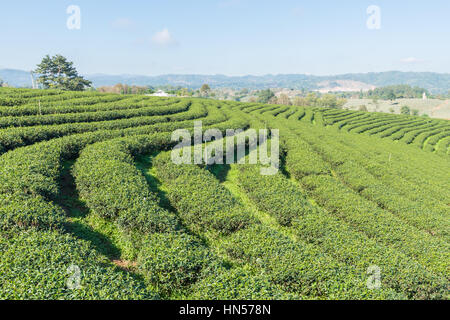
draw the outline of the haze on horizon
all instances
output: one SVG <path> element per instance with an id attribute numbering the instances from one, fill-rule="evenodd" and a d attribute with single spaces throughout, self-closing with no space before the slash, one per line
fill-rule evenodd
<path id="1" fill-rule="evenodd" d="M 232 76 L 278 74 L 299 74 L 330 75 L 350 73 L 380 72 L 394 70 L 402 71 L 450 73 L 450 2 L 443 0 L 429 1 L 350 0 L 343 2 L 320 0 L 312 2 L 287 0 L 278 2 L 265 0 L 200 0 L 193 3 L 182 1 L 123 1 L 119 3 L 103 0 L 94 1 L 80 0 L 49 0 L 44 3 L 19 0 L 3 4 L 0 13 L 0 35 L 2 42 L 0 53 L 0 68 L 31 70 L 47 54 L 62 54 L 74 62 L 82 74 L 126 74 L 149 75 L 172 74 L 220 74 Z M 67 26 L 68 15 L 67 8 L 71 5 L 79 6 L 81 12 L 80 29 L 70 30 Z M 366 22 L 373 16 L 366 11 L 371 5 L 380 8 L 379 29 L 370 29 Z"/>

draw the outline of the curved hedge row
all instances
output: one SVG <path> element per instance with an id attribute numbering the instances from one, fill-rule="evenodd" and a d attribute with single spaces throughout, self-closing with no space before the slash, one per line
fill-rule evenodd
<path id="1" fill-rule="evenodd" d="M 55 125 L 67 123 L 96 122 L 123 119 L 127 119 L 136 117 L 153 116 L 169 115 L 187 111 L 191 105 L 191 101 L 183 101 L 183 102 L 166 106 L 158 106 L 140 107 L 136 109 L 119 110 L 86 112 L 70 114 L 57 114 L 29 116 L 15 117 L 4 117 L 0 118 L 0 128 L 33 126 L 44 125 Z"/>
<path id="2" fill-rule="evenodd" d="M 182 298 L 200 300 L 210 299 L 215 300 L 292 300 L 307 299 L 307 297 L 300 296 L 296 294 L 288 293 L 284 292 L 279 286 L 275 285 L 270 281 L 270 277 L 265 274 L 260 273 L 247 266 L 242 267 L 237 267 L 230 269 L 220 269 L 213 273 L 205 276 L 199 281 L 191 287 L 192 293 Z"/>
<path id="3" fill-rule="evenodd" d="M 418 230 L 415 228 L 405 224 L 399 219 L 390 213 L 378 207 L 371 202 L 358 196 L 357 194 L 332 177 L 326 176 L 310 176 L 302 179 L 302 183 L 314 197 L 319 204 L 345 221 L 357 227 L 369 236 L 406 254 L 415 259 L 430 271 L 445 274 L 448 270 L 448 262 L 450 258 L 450 250 L 447 242 L 436 238 L 429 234 Z"/>
<path id="4" fill-rule="evenodd" d="M 173 206 L 177 209 L 184 224 L 196 232 L 210 232 L 222 235 L 228 235 L 255 222 L 249 213 L 244 209 L 228 191 L 222 187 L 219 183 L 209 172 L 194 165 L 177 165 L 171 162 L 170 153 L 164 153 L 157 156 L 154 160 L 153 164 L 158 169 L 158 174 L 168 185 L 168 194 Z"/>
<path id="5" fill-rule="evenodd" d="M 34 102 L 34 103 L 21 106 L 17 106 L 13 108 L 0 108 L 0 115 L 5 116 L 26 116 L 39 115 L 62 114 L 70 114 L 87 112 L 104 111 L 119 110 L 134 109 L 147 106 L 156 106 L 169 105 L 180 102 L 180 99 L 165 99 L 167 100 L 152 98 L 148 97 L 144 99 L 142 97 L 111 95 L 112 96 L 97 97 L 74 99 L 65 101 L 42 104 Z"/>
<path id="6" fill-rule="evenodd" d="M 91 132 L 99 130 L 116 130 L 130 128 L 135 128 L 161 124 L 163 127 L 165 123 L 170 126 L 170 122 L 188 120 L 208 117 L 208 112 L 205 107 L 200 104 L 195 104 L 186 112 L 182 112 L 177 114 L 165 116 L 157 116 L 139 117 L 128 119 L 86 123 L 79 123 L 21 128 L 12 128 L 0 130 L 0 154 L 4 153 L 9 150 L 28 145 L 38 142 L 57 138 L 68 135 L 87 132 Z M 213 121 L 216 121 L 218 111 L 213 117 Z M 155 131 L 161 131 L 156 125 Z"/>
<path id="7" fill-rule="evenodd" d="M 227 254 L 235 261 L 260 267 L 272 282 L 289 292 L 294 292 L 311 298 L 342 299 L 401 299 L 406 297 L 387 288 L 382 288 L 378 290 L 370 290 L 366 287 L 365 274 L 355 274 L 350 267 L 338 262 L 311 245 L 300 241 L 294 241 L 278 232 L 263 225 L 256 225 L 247 230 L 242 230 L 232 235 L 225 245 Z"/>
<path id="8" fill-rule="evenodd" d="M 0 232 L 0 281 L 2 285 L 0 292 L 0 299 L 35 299 L 39 300 L 48 299 L 54 300 L 65 299 L 90 299 L 94 300 L 103 299 L 123 299 L 127 300 L 148 299 L 159 299 L 158 295 L 152 291 L 140 280 L 114 266 L 97 253 L 93 247 L 88 243 L 73 236 L 55 231 L 40 231 L 30 230 L 30 231 L 11 234 Z M 71 265 L 76 267 L 80 271 L 79 284 L 76 278 L 70 279 L 75 275 L 76 269 L 71 269 Z M 68 289 L 68 281 L 75 285 L 75 289 Z"/>
<path id="9" fill-rule="evenodd" d="M 364 149 L 366 154 L 358 154 L 354 148 L 350 148 L 345 145 L 339 145 L 340 143 L 336 136 L 323 134 L 320 136 L 303 131 L 299 137 L 307 140 L 311 145 L 315 146 L 315 150 L 321 157 L 332 165 L 334 174 L 340 177 L 340 179 L 357 192 L 368 199 L 373 201 L 383 208 L 387 209 L 418 228 L 435 234 L 448 236 L 448 208 L 437 205 L 436 200 L 430 201 L 426 201 L 423 196 L 415 198 L 417 191 L 411 192 L 406 194 L 399 188 L 393 188 L 381 182 L 366 170 L 360 163 L 363 162 L 370 167 L 374 167 L 375 164 L 367 160 L 367 153 L 368 147 Z M 378 170 L 378 175 L 383 175 L 386 182 L 387 178 L 386 169 L 383 168 Z M 395 183 L 404 187 L 408 182 L 399 180 Z M 320 160 L 314 159 L 315 164 Z M 292 149 L 291 152 L 299 152 Z M 291 168 L 297 165 L 291 164 Z"/>
<path id="10" fill-rule="evenodd" d="M 310 298 L 325 297 L 335 299 L 380 297 L 399 298 L 404 297 L 388 289 L 371 293 L 365 286 L 365 282 L 347 267 L 324 255 L 309 245 L 295 242 L 279 233 L 264 226 L 242 207 L 227 189 L 223 187 L 211 173 L 197 166 L 189 165 L 176 165 L 171 162 L 169 154 L 164 153 L 157 156 L 153 162 L 165 184 L 168 196 L 172 204 L 177 210 L 182 221 L 187 227 L 205 236 L 218 246 L 218 250 L 224 253 L 237 264 L 246 264 L 264 271 L 270 281 L 284 290 Z"/>
<path id="11" fill-rule="evenodd" d="M 444 299 L 448 298 L 448 205 L 450 197 L 450 180 L 447 157 L 448 145 L 448 122 L 421 118 L 330 109 L 215 101 L 203 99 L 166 99 L 150 97 L 51 91 L 0 89 L 0 100 L 10 105 L 0 108 L 0 151 L 0 259 L 2 288 L 0 298 L 71 299 L 140 299 L 169 298 L 210 299 Z M 143 174 L 142 163 L 135 165 L 135 157 L 162 151 L 172 146 L 169 132 L 183 127 L 192 132 L 194 120 L 203 120 L 203 129 L 216 128 L 222 131 L 231 128 L 279 128 L 282 143 L 280 175 L 261 176 L 257 166 L 232 165 L 219 173 L 227 175 L 224 184 L 202 166 L 174 166 L 168 153 L 162 152 L 153 159 L 154 168 Z M 74 172 L 78 191 L 87 208 L 83 215 L 66 217 L 67 160 L 76 160 Z M 367 269 L 371 264 L 381 267 L 382 286 L 380 290 L 371 290 L 366 287 Z M 77 265 L 81 272 L 81 290 L 68 290 L 66 281 L 73 275 L 70 265 Z M 445 155 L 441 157 L 406 146 L 405 140 L 424 149 Z M 151 177 L 162 179 L 157 196 Z M 106 236 L 114 253 L 102 248 Z M 159 195 L 167 195 L 162 208 Z"/>
<path id="12" fill-rule="evenodd" d="M 77 187 L 81 197 L 93 214 L 99 215 L 116 224 L 124 234 L 124 242 L 129 242 L 130 247 L 135 248 L 128 258 L 137 259 L 137 267 L 140 272 L 149 283 L 156 287 L 159 292 L 166 295 L 175 290 L 181 290 L 195 282 L 202 270 L 213 263 L 214 259 L 208 249 L 197 240 L 181 231 L 177 218 L 174 214 L 159 206 L 159 200 L 155 193 L 151 192 L 143 175 L 134 165 L 134 161 L 131 156 L 133 150 L 147 150 L 147 152 L 164 149 L 172 145 L 169 134 L 147 136 L 137 141 L 133 138 L 125 138 L 97 143 L 84 149 L 76 163 L 73 170 Z"/>
<path id="13" fill-rule="evenodd" d="M 382 286 L 386 286 L 403 293 L 414 299 L 440 299 L 445 298 L 448 292 L 449 284 L 446 278 L 429 272 L 417 262 L 398 251 L 378 243 L 364 234 L 352 229 L 350 225 L 308 202 L 305 193 L 301 192 L 298 186 L 281 175 L 267 176 L 260 175 L 257 166 L 240 166 L 238 179 L 239 183 L 259 210 L 266 212 L 275 217 L 281 225 L 289 226 L 291 231 L 295 233 L 299 238 L 316 245 L 340 261 L 350 263 L 361 275 L 370 265 L 378 265 L 382 270 Z"/>
<path id="14" fill-rule="evenodd" d="M 148 233 L 172 231 L 177 230 L 177 223 L 175 217 L 158 205 L 158 200 L 155 194 L 149 191 L 145 178 L 134 165 L 128 146 L 130 138 L 125 138 L 128 140 L 109 141 L 97 143 L 86 148 L 82 151 L 74 167 L 73 172 L 80 197 L 93 212 L 105 218 L 116 221 L 122 230 L 138 230 L 143 233 Z M 156 134 L 146 137 L 147 141 L 144 146 L 149 152 L 164 149 L 171 145 L 169 134 Z M 143 144 L 143 140 L 138 141 Z"/>
<path id="15" fill-rule="evenodd" d="M 193 125 L 192 121 L 174 123 L 166 123 L 167 134 L 161 134 L 134 136 L 92 145 L 83 151 L 80 166 L 77 172 L 80 185 L 84 188 L 82 192 L 89 206 L 108 217 L 110 213 L 125 211 L 116 216 L 117 224 L 123 233 L 124 241 L 132 241 L 131 248 L 140 248 L 142 243 L 150 244 L 156 239 L 152 236 L 156 232 L 169 232 L 180 246 L 185 246 L 188 254 L 196 252 L 193 241 L 198 243 L 199 248 L 205 246 L 184 234 L 179 233 L 175 217 L 157 206 L 154 195 L 149 193 L 145 180 L 138 173 L 129 154 L 141 154 L 172 145 L 169 132 L 175 128 L 189 127 Z M 80 150 L 93 143 L 132 134 L 140 134 L 151 131 L 145 127 L 122 130 L 116 132 L 100 131 L 69 136 L 12 151 L 0 157 L 1 193 L 0 213 L 7 212 L 0 219 L 2 229 L 8 232 L 15 230 L 22 232 L 45 232 L 50 229 L 64 230 L 65 218 L 61 209 L 47 200 L 58 197 L 59 189 L 59 180 L 63 161 L 77 156 Z M 166 260 L 171 249 L 157 253 L 165 259 L 155 266 L 155 256 L 149 254 L 150 250 L 147 246 L 145 251 L 134 251 L 135 256 L 142 264 L 139 269 L 151 285 L 157 285 L 156 289 L 165 295 L 170 291 L 181 289 L 176 287 L 177 279 L 185 277 L 192 279 L 198 277 L 202 271 L 195 268 L 188 272 L 190 263 L 180 256 L 173 256 L 171 261 Z M 215 111 L 208 106 L 209 112 L 205 122 L 205 129 L 212 125 L 223 130 L 234 126 L 241 127 L 247 126 L 247 120 L 241 117 L 234 117 L 227 120 L 226 109 Z M 56 288 L 66 288 L 61 282 L 56 282 L 54 287 L 44 287 L 42 291 L 50 297 L 57 298 Z M 136 295 L 130 294 L 124 289 L 123 296 L 131 299 L 139 298 L 139 287 L 144 285 L 123 279 L 131 286 L 136 288 Z M 114 280 L 112 272 L 104 272 L 105 278 L 99 279 L 98 287 L 104 286 L 108 278 Z M 122 298 L 122 294 L 111 295 L 108 290 L 103 290 L 104 296 L 93 296 L 93 298 Z M 17 277 L 11 285 L 26 287 L 28 284 Z M 82 295 L 68 295 L 63 298 L 89 298 Z M 165 274 L 173 271 L 173 278 L 167 279 Z M 30 264 L 30 270 L 38 270 L 38 266 Z M 52 270 L 47 275 L 55 275 L 60 271 Z M 216 260 L 211 260 L 211 268 L 217 264 Z M 63 249 L 61 253 L 70 256 Z M 94 262 L 89 260 L 88 263 L 94 266 Z M 60 278 L 68 278 L 63 273 Z M 19 257 L 17 263 L 24 259 Z M 219 120 L 218 126 L 213 124 Z M 173 267 L 170 272 L 169 266 Z"/>
<path id="16" fill-rule="evenodd" d="M 166 294 L 181 291 L 185 287 L 189 286 L 216 272 L 221 275 L 228 272 L 235 272 L 225 268 L 217 257 L 212 254 L 204 245 L 172 224 L 176 228 L 153 228 L 143 229 L 143 225 L 149 224 L 153 221 L 160 221 L 159 217 L 171 214 L 158 206 L 156 197 L 149 192 L 143 177 L 133 165 L 131 154 L 137 155 L 142 152 L 151 152 L 148 147 L 143 147 L 144 140 L 137 142 L 131 138 L 123 138 L 116 140 L 98 143 L 84 149 L 75 167 L 74 172 L 80 193 L 93 213 L 100 214 L 116 221 L 119 227 L 127 233 L 137 233 L 143 236 L 130 236 L 128 239 L 140 239 L 131 246 L 138 249 L 136 253 L 138 269 L 147 281 L 156 287 L 161 293 Z M 246 289 L 259 297 L 268 289 L 259 285 L 259 278 L 251 276 L 248 280 L 253 284 Z M 147 139 L 153 149 L 159 150 L 171 144 L 165 137 L 158 138 L 154 136 Z M 293 295 L 286 295 L 279 289 L 272 289 L 276 297 L 293 297 Z M 122 223 L 124 216 L 127 221 L 133 221 L 138 222 L 131 227 Z M 241 290 L 236 283 L 236 290 Z M 146 218 L 140 220 L 139 215 Z M 140 203 L 139 207 L 133 204 Z M 227 295 L 227 298 L 236 297 Z M 110 166 L 109 162 L 115 164 Z"/>

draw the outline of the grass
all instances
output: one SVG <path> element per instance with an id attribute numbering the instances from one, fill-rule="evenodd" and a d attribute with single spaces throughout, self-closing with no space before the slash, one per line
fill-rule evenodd
<path id="1" fill-rule="evenodd" d="M 239 185 L 238 179 L 239 171 L 238 164 L 234 164 L 232 165 L 215 165 L 210 167 L 210 172 L 214 174 L 224 187 L 229 190 L 234 197 L 254 216 L 263 224 L 277 231 L 290 238 L 291 240 L 296 241 L 297 237 L 294 232 L 280 225 L 279 224 L 276 219 L 267 213 L 260 211 Z"/>
<path id="2" fill-rule="evenodd" d="M 400 114 L 400 110 L 402 106 L 406 105 L 412 110 L 414 109 L 419 110 L 419 115 L 427 114 L 429 117 L 435 118 L 450 119 L 450 107 L 445 107 L 445 103 L 447 101 L 436 99 L 430 99 L 426 100 L 418 99 L 398 99 L 393 101 L 387 100 L 379 100 L 375 104 L 372 99 L 349 99 L 346 105 L 344 105 L 344 109 L 357 110 L 360 106 L 365 105 L 370 112 L 381 111 L 379 112 L 391 113 L 390 108 L 394 109 L 394 114 Z M 438 109 L 438 107 L 444 105 L 443 107 Z"/>
<path id="3" fill-rule="evenodd" d="M 120 240 L 121 236 L 117 227 L 111 222 L 101 217 L 90 211 L 80 199 L 76 187 L 71 171 L 75 161 L 66 161 L 63 166 L 62 176 L 60 182 L 60 188 L 61 192 L 59 197 L 56 201 L 64 210 L 67 215 L 67 222 L 66 227 L 67 231 L 79 238 L 87 241 L 100 253 L 113 263 L 126 271 L 134 271 L 127 267 L 133 265 L 126 260 L 127 250 L 126 245 Z"/>

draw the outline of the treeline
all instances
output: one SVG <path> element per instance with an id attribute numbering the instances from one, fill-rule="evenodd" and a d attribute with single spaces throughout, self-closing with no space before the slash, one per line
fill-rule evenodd
<path id="1" fill-rule="evenodd" d="M 126 84 L 117 84 L 113 86 L 102 86 L 97 88 L 97 91 L 104 93 L 128 94 L 150 94 L 155 92 L 153 88 L 146 86 L 138 86 L 134 85 L 130 86 Z"/>
<path id="2" fill-rule="evenodd" d="M 95 89 L 99 92 L 105 93 L 128 94 L 152 94 L 159 90 L 162 90 L 167 93 L 171 95 L 182 96 L 201 96 L 201 90 L 194 91 L 190 89 L 184 87 L 178 86 L 161 86 L 155 87 L 151 86 L 147 86 L 129 85 L 120 83 L 113 86 L 102 86 Z"/>
<path id="3" fill-rule="evenodd" d="M 393 86 L 380 87 L 373 90 L 370 90 L 363 95 L 367 98 L 387 100 L 392 100 L 405 98 L 408 99 L 418 99 L 422 98 L 424 93 L 425 93 L 427 97 L 431 96 L 429 92 L 426 89 L 418 87 L 412 87 L 408 85 L 391 85 Z"/>
<path id="4" fill-rule="evenodd" d="M 296 96 L 292 98 L 287 95 L 283 93 L 277 96 L 269 89 L 265 90 L 262 90 L 257 93 L 256 96 L 255 102 L 262 103 L 276 104 L 289 105 L 304 106 L 315 107 L 320 107 L 341 108 L 348 101 L 345 99 L 337 96 L 333 94 L 322 94 L 314 92 L 310 92 L 303 96 Z"/>

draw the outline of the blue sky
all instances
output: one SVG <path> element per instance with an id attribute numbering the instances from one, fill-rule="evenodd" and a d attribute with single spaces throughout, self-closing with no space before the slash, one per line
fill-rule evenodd
<path id="1" fill-rule="evenodd" d="M 2 2 L 0 10 L 0 68 L 32 69 L 45 54 L 63 54 L 73 61 L 81 73 L 132 74 L 154 75 L 174 73 L 179 74 L 222 74 L 226 75 L 300 73 L 323 75 L 359 72 L 376 72 L 388 70 L 450 72 L 450 0 L 419 1 L 415 0 L 318 0 L 312 1 L 271 0 L 168 0 L 164 1 L 140 0 L 117 1 L 95 0 L 51 0 L 33 1 L 16 0 Z M 69 16 L 66 12 L 68 5 L 77 5 L 81 10 L 81 30 L 69 30 L 65 24 Z M 366 10 L 371 5 L 378 5 L 381 11 L 381 30 L 368 30 L 366 23 L 369 17 Z"/>

